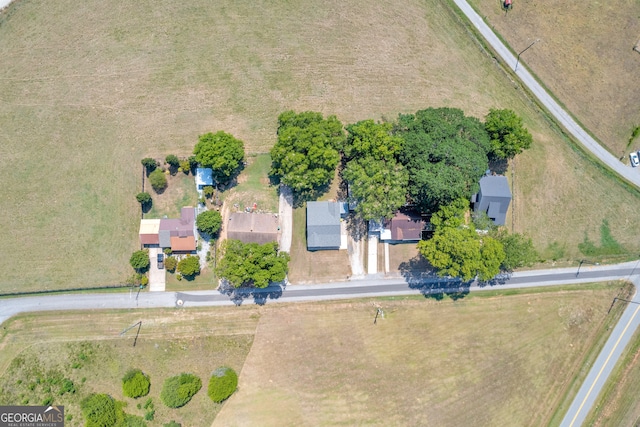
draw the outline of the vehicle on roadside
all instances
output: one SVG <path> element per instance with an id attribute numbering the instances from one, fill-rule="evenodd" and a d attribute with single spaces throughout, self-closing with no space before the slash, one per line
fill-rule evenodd
<path id="1" fill-rule="evenodd" d="M 164 255 L 163 253 L 159 253 L 157 256 L 157 268 L 160 269 L 164 269 Z"/>
<path id="2" fill-rule="evenodd" d="M 640 165 L 640 158 L 638 153 L 637 152 L 633 152 L 629 154 L 631 165 L 632 167 L 636 167 Z"/>

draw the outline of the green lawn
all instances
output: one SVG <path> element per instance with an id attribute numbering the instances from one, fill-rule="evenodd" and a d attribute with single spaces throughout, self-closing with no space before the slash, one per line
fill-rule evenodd
<path id="1" fill-rule="evenodd" d="M 129 274 L 128 258 L 138 245 L 139 204 L 134 200 L 141 187 L 140 158 L 190 155 L 200 133 L 224 130 L 243 140 L 249 154 L 266 153 L 275 141 L 277 115 L 284 110 L 315 110 L 336 115 L 345 123 L 370 118 L 378 120 L 432 106 L 458 107 L 481 119 L 491 107 L 511 108 L 523 116 L 535 139 L 534 147 L 516 160 L 513 229 L 530 233 L 540 250 L 555 242 L 565 247 L 564 258 L 581 259 L 577 247 L 586 231 L 595 242 L 602 219 L 610 221 L 612 235 L 632 253 L 638 249 L 639 222 L 630 220 L 640 209 L 639 193 L 623 189 L 570 146 L 472 38 L 445 1 L 429 0 L 326 2 L 303 0 L 294 3 L 278 1 L 260 7 L 248 0 L 170 2 L 166 0 L 128 2 L 59 0 L 53 4 L 20 0 L 0 15 L 0 152 L 0 198 L 3 203 L 4 225 L 0 231 L 0 256 L 8 267 L 0 280 L 0 292 L 93 286 L 122 282 Z"/>

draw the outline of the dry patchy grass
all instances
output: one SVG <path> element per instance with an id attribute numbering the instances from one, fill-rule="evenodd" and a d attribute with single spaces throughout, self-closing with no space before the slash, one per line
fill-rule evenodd
<path id="1" fill-rule="evenodd" d="M 515 229 L 530 231 L 540 248 L 559 238 L 573 250 L 586 229 L 599 225 L 602 216 L 608 218 L 615 236 L 637 249 L 627 236 L 638 235 L 638 222 L 629 220 L 640 208 L 640 199 L 601 174 L 569 148 L 538 112 L 470 38 L 446 4 L 437 0 L 322 2 L 310 0 L 261 4 L 246 0 L 172 2 L 165 0 L 120 3 L 90 0 L 82 3 L 64 0 L 52 4 L 25 0 L 13 3 L 0 17 L 0 160 L 0 191 L 5 221 L 0 234 L 0 258 L 11 267 L 3 271 L 0 287 L 5 292 L 98 285 L 121 281 L 129 274 L 128 257 L 137 246 L 138 206 L 134 198 L 140 187 L 140 159 L 147 156 L 162 158 L 168 154 L 189 155 L 200 134 L 224 129 L 243 140 L 249 153 L 265 153 L 274 144 L 277 114 L 287 109 L 314 110 L 336 115 L 346 123 L 368 118 L 380 119 L 430 106 L 455 106 L 481 118 L 491 107 L 509 107 L 523 115 L 537 142 L 530 154 L 523 156 L 517 173 Z"/>
<path id="2" fill-rule="evenodd" d="M 145 179 L 145 189 L 152 197 L 152 207 L 150 211 L 143 216 L 147 218 L 180 218 L 182 208 L 188 206 L 195 207 L 198 202 L 198 195 L 195 184 L 195 178 L 192 174 L 187 175 L 181 172 L 179 172 L 174 175 L 167 175 L 168 186 L 161 194 L 157 194 L 151 187 L 147 179 Z"/>
<path id="3" fill-rule="evenodd" d="M 270 307 L 264 307 L 252 349 L 244 365 L 237 394 L 231 397 L 214 422 L 214 426 L 268 425 L 487 425 L 546 425 L 593 343 L 607 329 L 601 325 L 616 289 L 599 289 L 465 299 L 456 302 L 415 299 L 401 299 Z M 375 303 L 383 308 L 385 316 L 374 325 Z"/>
<path id="4" fill-rule="evenodd" d="M 505 14 L 499 0 L 471 0 L 471 2 L 512 47 L 518 53 L 536 39 L 541 39 L 541 43 L 524 53 L 522 59 L 533 70 L 544 83 L 593 134 L 616 156 L 624 155 L 633 127 L 640 125 L 640 86 L 637 81 L 640 70 L 640 54 L 632 49 L 640 37 L 640 3 L 636 0 L 588 2 L 576 0 L 549 3 L 545 1 L 533 0 L 516 2 L 512 10 Z M 640 140 L 636 140 L 631 149 L 640 149 Z"/>

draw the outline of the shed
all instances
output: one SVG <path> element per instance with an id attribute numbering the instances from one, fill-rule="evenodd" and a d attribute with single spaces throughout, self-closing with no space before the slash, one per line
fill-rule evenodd
<path id="1" fill-rule="evenodd" d="M 206 186 L 212 186 L 214 185 L 212 169 L 210 168 L 197 168 L 195 178 L 196 185 L 198 190 L 202 190 Z"/>
<path id="2" fill-rule="evenodd" d="M 227 238 L 240 240 L 245 243 L 255 243 L 262 244 L 278 241 L 279 221 L 276 215 L 269 213 L 244 213 L 240 212 L 231 214 L 226 227 L 227 233 Z"/>
<path id="3" fill-rule="evenodd" d="M 485 175 L 480 180 L 480 190 L 476 196 L 476 200 L 474 204 L 474 211 L 479 212 L 486 212 L 489 218 L 497 225 L 505 225 L 506 216 L 512 196 L 506 176 L 494 175 Z"/>
<path id="4" fill-rule="evenodd" d="M 308 202 L 306 211 L 307 227 L 307 250 L 316 250 L 339 249 L 341 244 L 340 207 L 338 202 Z"/>

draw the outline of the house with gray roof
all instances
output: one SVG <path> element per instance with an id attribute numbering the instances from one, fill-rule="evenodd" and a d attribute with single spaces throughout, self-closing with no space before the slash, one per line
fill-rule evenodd
<path id="1" fill-rule="evenodd" d="M 307 225 L 307 249 L 311 251 L 318 250 L 323 250 L 340 249 L 341 243 L 340 204 L 336 202 L 308 202 L 306 211 Z"/>
<path id="2" fill-rule="evenodd" d="M 493 220 L 494 224 L 499 225 L 505 225 L 506 216 L 512 196 L 506 176 L 492 175 L 485 175 L 480 180 L 480 191 L 471 199 L 474 204 L 474 211 L 479 212 L 486 212 L 489 218 Z"/>

